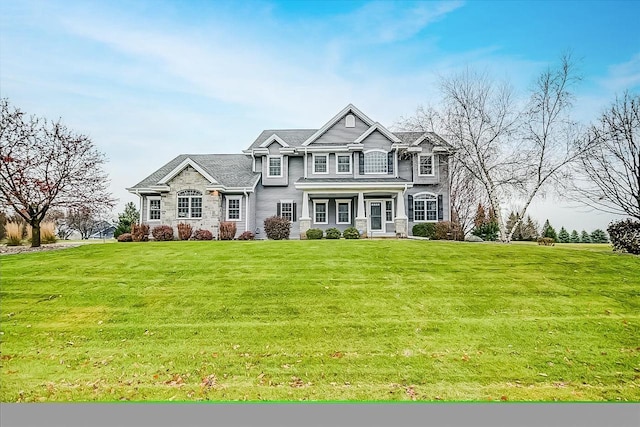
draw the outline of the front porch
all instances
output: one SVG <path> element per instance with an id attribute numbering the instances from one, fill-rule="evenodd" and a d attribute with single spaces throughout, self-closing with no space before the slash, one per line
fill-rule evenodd
<path id="1" fill-rule="evenodd" d="M 318 228 L 324 230 L 335 227 L 342 231 L 348 227 L 355 227 L 363 237 L 408 237 L 408 219 L 405 208 L 405 191 L 412 185 L 404 180 L 393 179 L 374 183 L 368 182 L 351 183 L 351 186 L 325 182 L 303 183 L 297 182 L 296 187 L 303 189 L 302 212 L 299 221 L 301 239 L 306 238 L 305 232 L 311 228 Z"/>

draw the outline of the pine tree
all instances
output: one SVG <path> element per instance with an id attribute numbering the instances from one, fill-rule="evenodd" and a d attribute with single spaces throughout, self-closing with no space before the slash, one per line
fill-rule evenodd
<path id="1" fill-rule="evenodd" d="M 570 236 L 566 229 L 563 227 L 561 227 L 561 229 L 559 233 L 558 234 L 558 241 L 561 243 L 569 243 L 570 241 Z"/>
<path id="2" fill-rule="evenodd" d="M 539 236 L 538 231 L 539 228 L 537 222 L 535 221 L 528 215 L 526 220 L 526 224 L 522 226 L 520 232 L 520 236 L 521 240 L 525 240 L 530 241 L 536 240 Z"/>
<path id="3" fill-rule="evenodd" d="M 134 203 L 129 201 L 125 207 L 124 212 L 118 215 L 118 223 L 114 232 L 114 237 L 118 237 L 120 235 L 124 233 L 129 233 L 131 230 L 131 225 L 137 223 L 140 217 L 140 215 Z"/>
<path id="4" fill-rule="evenodd" d="M 541 236 L 544 237 L 552 238 L 554 241 L 558 241 L 558 237 L 556 232 L 555 230 L 551 225 L 548 219 L 547 219 L 544 224 L 542 230 Z"/>
<path id="5" fill-rule="evenodd" d="M 513 211 L 511 211 L 507 220 L 506 225 L 506 232 L 510 234 L 514 226 L 518 219 L 518 215 Z M 512 240 L 517 240 L 516 235 L 517 229 L 513 232 Z"/>
<path id="6" fill-rule="evenodd" d="M 580 242 L 583 243 L 591 243 L 591 239 L 589 233 L 584 230 L 581 233 L 581 237 Z"/>
<path id="7" fill-rule="evenodd" d="M 609 239 L 605 231 L 604 231 L 600 229 L 595 229 L 591 234 L 591 239 L 592 243 L 608 243 Z"/>
<path id="8" fill-rule="evenodd" d="M 580 238 L 578 233 L 577 230 L 573 230 L 571 234 L 570 241 L 572 243 L 580 243 Z"/>

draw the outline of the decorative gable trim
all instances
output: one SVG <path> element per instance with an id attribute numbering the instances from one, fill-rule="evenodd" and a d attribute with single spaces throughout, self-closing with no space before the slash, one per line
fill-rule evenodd
<path id="1" fill-rule="evenodd" d="M 301 144 L 304 146 L 308 146 L 319 138 L 346 115 L 350 112 L 359 118 L 365 123 L 369 126 L 373 126 L 375 122 L 363 113 L 352 104 L 349 104 L 322 127 Z"/>
<path id="2" fill-rule="evenodd" d="M 207 171 L 194 161 L 188 157 L 184 160 L 175 168 L 161 179 L 158 182 L 158 184 L 166 184 L 170 181 L 181 172 L 188 166 L 191 166 L 212 184 L 219 184 L 217 180 L 210 175 Z"/>
<path id="3" fill-rule="evenodd" d="M 375 122 L 369 129 L 353 142 L 356 143 L 361 143 L 370 135 L 377 130 L 393 143 L 400 143 L 401 141 L 400 139 L 378 122 Z"/>
<path id="4" fill-rule="evenodd" d="M 271 143 L 275 142 L 279 143 L 282 147 L 289 147 L 289 144 L 288 144 L 281 138 L 276 134 L 274 133 L 261 144 L 260 143 L 260 147 L 264 148 L 268 147 Z"/>

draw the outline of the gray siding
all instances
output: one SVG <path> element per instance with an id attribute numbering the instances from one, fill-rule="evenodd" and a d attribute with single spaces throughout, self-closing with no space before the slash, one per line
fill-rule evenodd
<path id="1" fill-rule="evenodd" d="M 319 154 L 324 155 L 328 155 L 328 173 L 322 174 L 318 174 L 314 173 L 314 154 L 310 153 L 307 154 L 307 177 L 315 179 L 332 178 L 350 178 L 354 177 L 354 172 L 357 167 L 357 154 L 346 152 L 339 153 L 315 153 L 316 157 Z M 336 158 L 337 154 L 344 155 L 349 155 L 351 158 L 351 174 L 346 174 L 342 173 L 338 175 L 337 170 Z"/>
<path id="2" fill-rule="evenodd" d="M 348 113 L 347 113 L 334 125 L 330 128 L 321 136 L 309 146 L 317 145 L 334 144 L 343 144 L 355 141 L 360 136 L 370 127 L 356 116 L 355 117 L 355 127 L 351 128 L 345 127 L 345 118 Z"/>
<path id="3" fill-rule="evenodd" d="M 408 228 L 409 234 L 412 235 L 412 227 L 416 224 L 411 215 L 409 215 L 409 209 L 410 211 L 408 196 L 423 192 L 429 192 L 434 194 L 437 196 L 442 194 L 442 205 L 443 221 L 450 221 L 450 210 L 449 208 L 450 204 L 449 191 L 447 182 L 430 185 L 415 185 L 405 193 L 405 203 L 407 215 L 409 216 Z"/>
<path id="4" fill-rule="evenodd" d="M 261 182 L 262 180 L 262 185 L 266 187 L 271 186 L 287 186 L 289 183 L 289 156 L 282 156 L 282 177 L 268 177 L 268 166 L 269 164 L 268 157 L 262 157 L 261 168 L 262 175 Z"/>

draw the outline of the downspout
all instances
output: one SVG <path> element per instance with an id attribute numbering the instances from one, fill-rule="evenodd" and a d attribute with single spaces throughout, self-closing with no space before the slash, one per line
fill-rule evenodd
<path id="1" fill-rule="evenodd" d="M 253 151 L 253 149 L 251 153 L 252 161 L 252 172 L 255 173 L 256 173 L 256 166 L 255 155 Z"/>
<path id="2" fill-rule="evenodd" d="M 249 213 L 249 202 L 248 193 L 245 187 L 244 191 L 246 208 L 245 209 L 245 231 L 250 231 L 248 227 Z"/>

